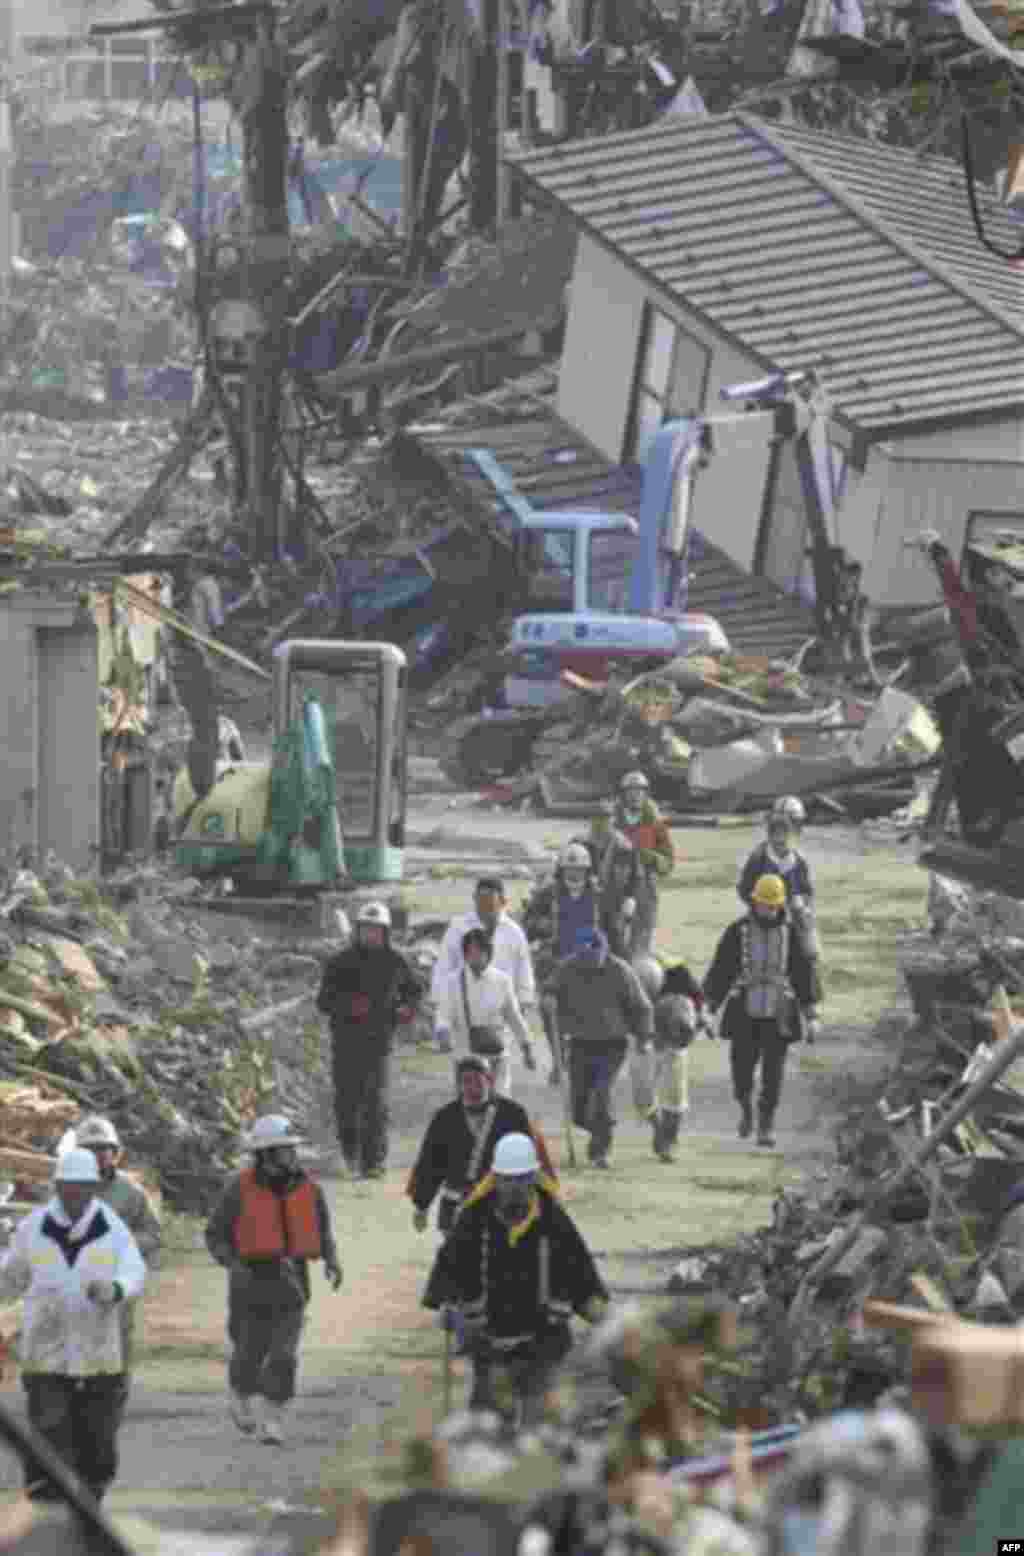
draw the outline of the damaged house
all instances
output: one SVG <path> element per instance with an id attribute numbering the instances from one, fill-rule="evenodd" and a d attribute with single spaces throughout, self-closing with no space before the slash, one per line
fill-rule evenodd
<path id="1" fill-rule="evenodd" d="M 579 240 L 557 396 L 558 414 L 613 464 L 639 464 L 662 421 L 691 413 L 712 419 L 715 454 L 695 484 L 689 523 L 744 573 L 760 576 L 810 605 L 825 583 L 812 564 L 812 550 L 839 546 L 864 569 L 864 593 L 879 605 L 934 599 L 934 579 L 902 542 L 928 524 L 959 554 L 973 527 L 1024 530 L 1024 275 L 986 252 L 975 237 L 962 169 L 945 158 L 732 114 L 674 118 L 644 130 L 535 150 L 516 162 L 527 200 L 554 204 L 577 221 Z M 810 484 L 789 443 L 774 436 L 770 419 L 749 417 L 722 403 L 721 390 L 780 372 L 814 372 L 824 390 L 831 458 Z M 986 226 L 995 240 L 1012 247 L 1010 219 L 989 194 L 979 191 Z"/>

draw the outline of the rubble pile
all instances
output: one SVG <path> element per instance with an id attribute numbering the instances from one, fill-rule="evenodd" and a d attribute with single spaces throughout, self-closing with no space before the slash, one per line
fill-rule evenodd
<path id="1" fill-rule="evenodd" d="M 926 707 L 910 694 L 890 688 L 869 697 L 856 682 L 806 675 L 792 665 L 758 656 L 725 655 L 715 658 L 694 654 L 630 680 L 614 678 L 596 685 L 570 673 L 562 675 L 573 696 L 545 716 L 545 726 L 533 741 L 530 773 L 500 783 L 500 794 L 509 802 L 533 801 L 549 811 L 566 811 L 610 793 L 626 771 L 639 766 L 647 773 L 658 801 L 670 812 L 731 811 L 762 808 L 780 793 L 801 792 L 821 819 L 862 819 L 894 813 L 919 799 L 919 780 L 909 770 L 934 756 L 941 740 Z M 457 770 L 464 753 L 449 751 L 446 771 Z M 465 737 L 456 727 L 448 743 Z"/>
<path id="2" fill-rule="evenodd" d="M 121 873 L 100 887 L 52 862 L 39 876 L 25 869 L 10 874 L 0 905 L 0 1144 L 51 1153 L 63 1132 L 84 1109 L 112 1117 L 132 1158 L 148 1162 L 168 1203 L 178 1210 L 203 1210 L 237 1157 L 239 1134 L 269 1103 L 318 1120 L 322 1077 L 319 1032 L 312 1004 L 326 947 L 215 936 L 189 916 L 186 904 L 200 892 L 197 881 L 172 881 L 155 869 Z"/>

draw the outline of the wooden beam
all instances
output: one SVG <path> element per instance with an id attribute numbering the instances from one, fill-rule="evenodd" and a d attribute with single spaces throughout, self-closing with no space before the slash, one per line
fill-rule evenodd
<path id="1" fill-rule="evenodd" d="M 519 340 L 526 331 L 524 326 L 514 326 L 458 342 L 414 349 L 402 355 L 389 357 L 374 362 L 336 369 L 327 373 L 314 375 L 317 391 L 327 396 L 340 398 L 363 387 L 394 381 L 419 368 L 438 366 L 470 359 Z"/>

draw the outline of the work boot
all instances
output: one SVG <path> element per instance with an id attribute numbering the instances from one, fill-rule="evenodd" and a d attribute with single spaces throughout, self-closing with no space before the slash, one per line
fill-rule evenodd
<path id="1" fill-rule="evenodd" d="M 773 1126 L 773 1114 L 762 1111 L 759 1114 L 757 1140 L 757 1146 L 770 1148 L 774 1146 L 776 1142 Z"/>
<path id="2" fill-rule="evenodd" d="M 670 1164 L 676 1160 L 675 1151 L 683 1115 L 679 1112 L 665 1111 L 662 1116 L 660 1147 L 656 1147 L 656 1153 L 663 1162 Z"/>
<path id="3" fill-rule="evenodd" d="M 284 1438 L 284 1422 L 285 1406 L 281 1404 L 268 1402 L 265 1409 L 264 1416 L 260 1429 L 260 1441 L 265 1444 L 272 1445 L 280 1445 Z"/>
<path id="4" fill-rule="evenodd" d="M 656 1157 L 661 1158 L 664 1147 L 664 1136 L 665 1114 L 659 1109 L 655 1109 L 649 1116 L 649 1121 L 652 1127 L 652 1148 Z"/>
<path id="5" fill-rule="evenodd" d="M 753 1113 L 750 1099 L 741 1100 L 741 1114 L 738 1129 L 739 1139 L 748 1139 L 753 1130 Z"/>
<path id="6" fill-rule="evenodd" d="M 257 1421 L 253 1398 L 232 1391 L 229 1402 L 229 1408 L 232 1420 L 238 1429 L 245 1435 L 252 1435 L 256 1429 Z"/>

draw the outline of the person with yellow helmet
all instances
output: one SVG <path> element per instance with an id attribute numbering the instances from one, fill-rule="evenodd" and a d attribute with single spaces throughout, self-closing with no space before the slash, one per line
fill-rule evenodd
<path id="1" fill-rule="evenodd" d="M 753 1088 L 756 1074 L 760 1068 L 757 1145 L 767 1147 L 775 1145 L 774 1122 L 783 1082 L 788 1045 L 802 1039 L 813 1042 L 819 1027 L 817 1009 L 822 993 L 817 959 L 808 956 L 802 937 L 795 932 L 787 907 L 786 884 L 780 875 L 764 874 L 754 884 L 749 912 L 728 926 L 721 937 L 703 984 L 706 1010 L 712 1014 L 721 1008 L 720 1035 L 730 1043 L 730 1062 L 734 1095 L 741 1109 L 738 1133 L 743 1140 L 753 1132 Z"/>

